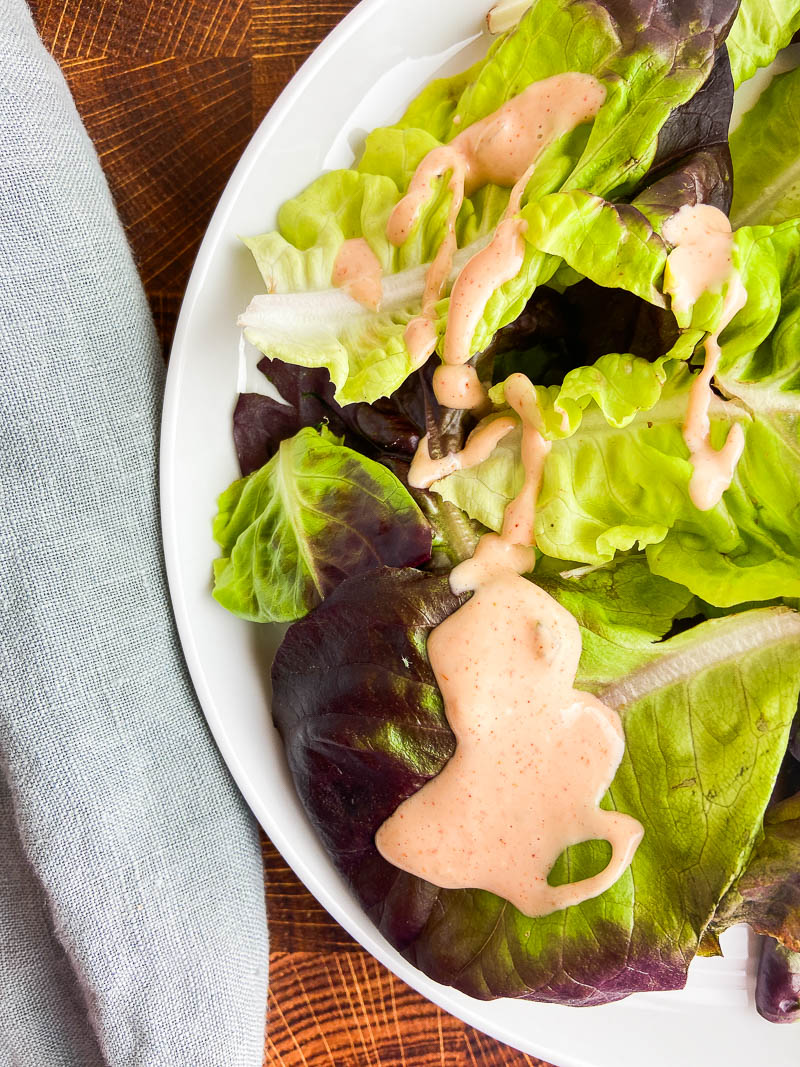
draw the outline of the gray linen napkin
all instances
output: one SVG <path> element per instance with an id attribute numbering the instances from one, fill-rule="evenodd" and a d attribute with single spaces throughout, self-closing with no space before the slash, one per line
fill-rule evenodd
<path id="1" fill-rule="evenodd" d="M 148 308 L 97 160 L 59 71 L 40 44 L 24 0 L 0 0 L 0 676 L 0 1064 L 17 1067 L 127 1065 L 232 1067 L 261 1063 L 266 992 L 267 950 L 262 877 L 256 828 L 213 746 L 190 686 L 173 625 L 163 572 L 157 509 L 157 441 L 163 370 Z"/>

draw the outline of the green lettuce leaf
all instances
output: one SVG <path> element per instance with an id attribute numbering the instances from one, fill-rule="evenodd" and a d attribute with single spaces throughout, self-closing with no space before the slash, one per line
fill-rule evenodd
<path id="1" fill-rule="evenodd" d="M 530 920 L 496 895 L 476 890 L 443 890 L 389 866 L 375 851 L 374 833 L 399 803 L 440 770 L 453 752 L 453 740 L 425 650 L 428 631 L 459 606 L 445 582 L 413 571 L 385 570 L 345 582 L 319 609 L 290 629 L 273 665 L 273 710 L 300 797 L 335 863 L 388 940 L 431 977 L 478 998 L 506 996 L 584 1005 L 613 1001 L 638 990 L 678 988 L 717 905 L 749 861 L 785 748 L 800 686 L 800 617 L 786 608 L 763 609 L 704 623 L 667 641 L 657 641 L 673 610 L 685 608 L 688 593 L 646 573 L 641 561 L 630 560 L 613 576 L 597 571 L 578 579 L 548 579 L 550 589 L 578 615 L 585 645 L 577 682 L 620 710 L 626 734 L 626 753 L 602 806 L 635 815 L 646 829 L 629 871 L 603 895 L 548 916 Z M 588 876 L 605 864 L 608 847 L 596 842 L 568 849 L 550 876 L 553 883 Z M 615 657 L 611 671 L 603 655 Z"/>
<path id="2" fill-rule="evenodd" d="M 686 5 L 666 16 L 645 0 L 634 28 L 629 6 L 619 0 L 536 0 L 515 31 L 497 40 L 484 60 L 465 73 L 430 84 L 396 126 L 371 133 L 357 169 L 326 174 L 280 212 L 278 232 L 249 240 L 269 291 L 255 300 L 240 319 L 249 341 L 270 356 L 309 367 L 328 367 L 339 404 L 373 400 L 394 391 L 413 369 L 403 336 L 408 320 L 420 311 L 425 265 L 442 239 L 450 196 L 445 183 L 438 183 L 406 243 L 399 250 L 388 247 L 384 225 L 421 159 L 431 149 L 493 111 L 532 82 L 569 70 L 595 74 L 607 85 L 607 99 L 592 126 L 581 126 L 545 149 L 526 193 L 529 202 L 560 189 L 588 189 L 599 196 L 630 194 L 655 158 L 659 132 L 671 113 L 694 95 L 706 81 L 735 6 L 732 0 Z M 485 349 L 495 332 L 518 317 L 536 286 L 546 282 L 559 266 L 559 260 L 529 245 L 520 273 L 494 293 L 472 339 L 472 353 Z M 385 299 L 379 312 L 366 311 L 344 293 L 329 289 L 333 258 L 344 239 L 364 236 L 385 269 Z M 461 266 L 495 227 L 508 202 L 509 191 L 489 184 L 464 202 L 457 224 Z M 437 331 L 443 335 L 449 297 L 437 304 Z"/>
<path id="3" fill-rule="evenodd" d="M 565 287 L 584 277 L 606 287 L 622 287 L 659 308 L 665 305 L 659 285 L 667 257 L 666 246 L 644 215 L 630 205 L 611 203 L 582 189 L 548 194 L 529 202 L 520 213 L 526 224 L 525 236 L 526 254 L 519 275 L 492 295 L 473 338 L 473 349 L 480 352 L 489 346 L 497 330 L 518 317 L 530 299 L 532 278 L 538 286 L 552 279 L 556 268 L 561 279 L 570 271 Z M 513 294 L 513 304 L 507 303 Z"/>
<path id="4" fill-rule="evenodd" d="M 653 229 L 646 217 L 631 205 L 610 203 L 599 196 L 579 190 L 555 193 L 529 203 L 520 214 L 526 223 L 525 240 L 539 251 L 558 257 L 581 276 L 607 288 L 622 287 L 649 303 L 663 307 L 665 303 L 660 286 L 667 257 L 667 249 L 663 240 Z"/>
<path id="5" fill-rule="evenodd" d="M 730 137 L 730 146 L 736 177 L 731 217 L 736 226 L 781 222 L 800 214 L 800 67 L 775 77 Z"/>
<path id="6" fill-rule="evenodd" d="M 734 81 L 736 87 L 754 75 L 757 69 L 768 66 L 782 48 L 788 45 L 796 31 L 800 28 L 800 2 L 796 0 L 742 0 L 738 13 L 727 39 L 727 44 Z"/>
<path id="7" fill-rule="evenodd" d="M 748 289 L 748 304 L 725 333 L 719 380 L 723 387 L 752 406 L 758 407 L 760 397 L 772 396 L 772 403 L 790 411 L 796 410 L 800 401 L 797 390 L 800 386 L 797 343 L 800 339 L 798 315 L 800 311 L 800 219 L 793 219 L 775 227 L 757 227 L 748 232 L 758 235 L 742 268 Z"/>
<path id="8" fill-rule="evenodd" d="M 650 411 L 660 399 L 670 364 L 690 357 L 701 332 L 688 330 L 666 355 L 652 362 L 630 354 L 607 353 L 590 366 L 575 368 L 567 372 L 560 385 L 534 387 L 542 417 L 545 435 L 552 441 L 574 436 L 581 425 L 585 411 L 600 411 L 610 426 L 620 429 L 628 425 L 640 411 Z M 488 458 L 480 467 L 481 475 L 474 475 L 486 487 L 493 477 L 488 473 L 497 467 L 500 478 L 509 458 L 519 449 L 520 433 L 512 433 L 497 447 L 502 451 Z M 490 388 L 489 395 L 494 404 L 502 408 L 505 403 L 505 381 Z M 471 480 L 469 469 L 449 477 L 460 484 Z M 525 358 L 518 358 L 518 369 L 525 372 Z M 521 467 L 518 480 L 515 475 L 513 484 L 522 484 Z M 486 523 L 485 517 L 478 520 L 495 529 L 494 523 Z"/>
<path id="9" fill-rule="evenodd" d="M 446 218 L 447 205 L 440 196 L 415 231 L 414 240 L 397 249 L 386 240 L 386 222 L 399 197 L 396 185 L 389 177 L 340 170 L 325 174 L 294 200 L 284 205 L 279 214 L 280 230 L 246 240 L 267 286 L 267 295 L 255 298 L 240 319 L 247 340 L 270 357 L 309 368 L 324 367 L 329 371 L 337 403 L 371 402 L 396 390 L 414 369 L 402 336 L 408 321 L 419 311 L 426 264 L 435 253 Z M 341 290 L 329 287 L 335 258 L 344 240 L 364 236 L 385 270 L 381 312 L 367 310 Z M 457 271 L 470 253 L 461 252 L 454 265 Z M 486 221 L 482 230 L 486 233 L 496 219 Z"/>
<path id="10" fill-rule="evenodd" d="M 779 227 L 761 226 L 740 228 L 734 232 L 731 252 L 733 266 L 745 287 L 747 296 L 745 305 L 725 327 L 720 339 L 722 347 L 720 367 L 726 371 L 750 356 L 769 337 L 779 318 L 783 298 L 794 286 L 792 265 L 798 240 L 798 225 L 792 221 Z M 724 284 L 720 291 L 705 290 L 690 310 L 675 312 L 676 320 L 681 327 L 703 333 L 720 331 L 728 286 Z M 670 281 L 668 264 L 663 283 L 666 292 Z"/>
<path id="11" fill-rule="evenodd" d="M 281 443 L 275 456 L 259 470 L 233 483 L 220 497 L 213 530 L 223 555 L 214 562 L 214 596 L 224 607 L 243 618 L 260 622 L 287 622 L 304 616 L 344 579 L 385 565 L 403 566 L 424 562 L 431 553 L 431 529 L 401 481 L 383 466 L 346 447 L 323 427 L 320 433 L 308 427 Z"/>

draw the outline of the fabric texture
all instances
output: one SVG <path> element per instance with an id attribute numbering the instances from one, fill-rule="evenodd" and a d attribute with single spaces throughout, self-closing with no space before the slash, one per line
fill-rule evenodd
<path id="1" fill-rule="evenodd" d="M 214 747 L 191 687 L 176 636 L 164 577 L 158 517 L 157 444 L 164 370 L 148 307 L 98 162 L 57 67 L 43 49 L 23 0 L 0 0 L 0 667 L 0 1066 L 5 1067 L 124 1065 L 236 1067 L 262 1063 L 268 951 L 262 873 L 255 825 Z"/>

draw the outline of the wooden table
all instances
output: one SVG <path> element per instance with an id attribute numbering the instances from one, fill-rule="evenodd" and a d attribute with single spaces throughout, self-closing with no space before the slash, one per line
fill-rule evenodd
<path id="1" fill-rule="evenodd" d="M 326 33 L 354 6 L 354 0 L 30 0 L 43 39 L 61 65 L 108 178 L 146 288 L 166 354 L 169 350 L 177 314 L 196 250 L 221 191 L 253 131 L 289 78 Z M 270 936 L 270 991 L 264 1064 L 348 1067 L 439 1067 L 517 1067 L 542 1063 L 490 1039 L 442 1012 L 392 975 L 349 937 L 300 884 L 266 837 L 263 842 Z"/>

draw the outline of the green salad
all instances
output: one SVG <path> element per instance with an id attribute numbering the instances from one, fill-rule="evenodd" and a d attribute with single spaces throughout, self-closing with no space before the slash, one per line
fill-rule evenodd
<path id="1" fill-rule="evenodd" d="M 790 48 L 779 72 L 729 136 L 735 88 L 773 61 L 800 28 L 800 0 L 505 0 L 489 16 L 496 33 L 484 58 L 466 71 L 428 84 L 395 125 L 371 131 L 351 169 L 327 172 L 279 210 L 278 230 L 245 239 L 265 282 L 239 320 L 270 390 L 239 395 L 232 426 L 243 476 L 220 495 L 215 527 L 214 597 L 232 613 L 258 623 L 291 623 L 273 666 L 273 711 L 299 795 L 338 869 L 386 938 L 429 976 L 479 998 L 518 997 L 575 1005 L 606 1003 L 639 991 L 682 988 L 693 956 L 719 953 L 720 933 L 742 921 L 764 936 L 756 1006 L 772 1022 L 800 1018 L 800 743 L 794 732 L 800 686 L 800 79 Z M 582 649 L 574 685 L 618 715 L 626 744 L 599 807 L 637 819 L 644 833 L 624 872 L 598 895 L 530 916 L 481 884 L 440 884 L 385 859 L 374 837 L 398 808 L 440 775 L 459 748 L 426 644 L 432 632 L 467 604 L 471 591 L 450 576 L 491 533 L 508 538 L 510 504 L 529 503 L 533 533 L 512 543 L 531 552 L 523 574 L 577 621 Z M 547 875 L 551 887 L 589 881 L 610 862 L 607 841 L 572 837 Z M 702 461 L 714 467 L 717 488 L 701 503 L 696 488 Z M 519 140 L 513 164 L 499 161 L 502 138 Z M 541 464 L 533 475 L 527 446 L 539 441 Z M 587 86 L 597 101 L 572 107 Z M 524 381 L 525 407 L 513 399 Z"/>

